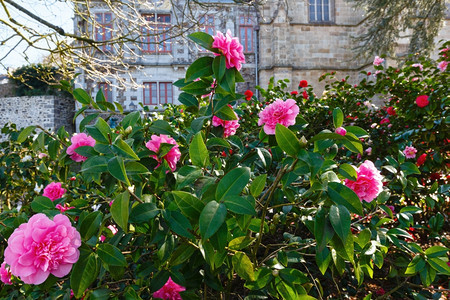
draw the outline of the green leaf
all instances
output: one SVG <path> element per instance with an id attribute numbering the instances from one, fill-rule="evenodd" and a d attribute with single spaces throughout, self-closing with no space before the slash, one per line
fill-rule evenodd
<path id="1" fill-rule="evenodd" d="M 369 228 L 366 228 L 358 234 L 358 239 L 357 237 L 356 241 L 362 249 L 363 248 L 364 248 L 366 244 L 370 241 L 371 237 L 371 232 Z"/>
<path id="2" fill-rule="evenodd" d="M 345 206 L 349 211 L 359 215 L 363 215 L 363 211 L 361 202 L 359 198 L 354 191 L 349 188 L 341 183 L 333 182 L 328 182 L 328 193 L 332 201 L 339 205 Z"/>
<path id="3" fill-rule="evenodd" d="M 224 106 L 219 109 L 221 110 L 216 111 L 215 114 L 217 117 L 223 120 L 236 120 L 238 119 L 235 112 L 234 112 L 232 108 L 231 108 L 227 105 Z"/>
<path id="4" fill-rule="evenodd" d="M 82 104 L 88 105 L 90 104 L 92 99 L 91 98 L 89 94 L 84 90 L 80 88 L 77 88 L 73 90 L 73 95 L 76 100 Z"/>
<path id="5" fill-rule="evenodd" d="M 19 143 L 23 143 L 27 138 L 36 128 L 36 126 L 29 126 L 25 128 L 20 132 L 20 133 L 17 139 L 18 144 Z"/>
<path id="6" fill-rule="evenodd" d="M 439 273 L 449 276 L 450 276 L 450 268 L 445 261 L 442 260 L 438 258 L 429 258 L 427 261 L 429 265 Z"/>
<path id="7" fill-rule="evenodd" d="M 160 211 L 154 203 L 140 203 L 132 208 L 129 218 L 130 223 L 143 223 L 148 222 L 161 212 Z"/>
<path id="8" fill-rule="evenodd" d="M 219 182 L 216 191 L 216 200 L 220 202 L 224 200 L 226 197 L 234 195 L 239 195 L 244 188 L 250 180 L 250 169 L 243 167 L 239 167 L 232 170 L 225 175 Z"/>
<path id="9" fill-rule="evenodd" d="M 126 183 L 129 187 L 130 183 L 127 176 L 123 159 L 120 157 L 112 157 L 108 162 L 108 170 L 111 175 L 117 179 L 125 183 Z"/>
<path id="10" fill-rule="evenodd" d="M 97 127 L 96 129 L 95 125 L 87 125 L 86 127 L 85 125 L 85 129 L 89 134 L 90 136 L 96 140 L 96 142 L 103 144 L 108 144 L 110 143 L 108 135 L 106 133 L 106 137 Z M 97 120 L 98 120 L 102 118 L 98 118 Z"/>
<path id="11" fill-rule="evenodd" d="M 233 95 L 235 94 L 235 73 L 234 68 L 230 68 L 232 69 L 226 69 L 224 78 L 222 80 L 220 83 L 220 87 L 222 87 L 224 91 L 225 91 Z"/>
<path id="12" fill-rule="evenodd" d="M 83 163 L 81 168 L 81 172 L 88 174 L 96 174 L 100 173 L 105 172 L 109 169 L 107 167 L 108 163 L 106 157 L 102 156 L 94 156 L 89 158 L 84 162 Z"/>
<path id="13" fill-rule="evenodd" d="M 209 83 L 202 80 L 198 81 L 195 81 L 188 84 L 181 88 L 181 90 L 190 94 L 195 95 L 203 95 L 209 93 L 209 92 L 211 88 L 211 84 L 209 81 Z"/>
<path id="14" fill-rule="evenodd" d="M 83 132 L 85 129 L 86 125 L 90 124 L 92 121 L 96 119 L 99 115 L 98 113 L 93 113 L 95 114 L 86 115 L 88 116 L 84 117 L 82 121 L 80 122 L 79 127 L 80 132 Z"/>
<path id="15" fill-rule="evenodd" d="M 94 282 L 98 275 L 100 270 L 100 264 L 97 255 L 91 252 L 87 257 L 83 259 L 79 259 L 73 266 L 71 273 L 70 280 L 70 285 L 73 292 L 75 298 L 81 298 L 88 287 Z"/>
<path id="16" fill-rule="evenodd" d="M 340 237 L 343 243 L 344 244 L 345 244 L 347 236 L 349 235 L 350 231 L 351 217 L 349 212 L 346 207 L 345 207 L 341 205 L 332 205 L 330 208 L 329 219 L 330 217 L 330 222 L 338 236 Z"/>
<path id="17" fill-rule="evenodd" d="M 250 191 L 251 195 L 255 197 L 259 196 L 264 189 L 266 183 L 267 175 L 268 174 L 262 174 L 254 179 L 251 184 L 250 187 Z"/>
<path id="18" fill-rule="evenodd" d="M 198 107 L 199 104 L 197 98 L 194 96 L 190 94 L 183 92 L 179 95 L 178 101 L 179 99 L 179 102 L 187 106 L 188 107 L 193 106 Z"/>
<path id="19" fill-rule="evenodd" d="M 150 173 L 148 169 L 145 166 L 138 162 L 132 161 L 125 163 L 125 167 L 127 175 L 147 174 L 149 174 Z"/>
<path id="20" fill-rule="evenodd" d="M 168 122 L 163 120 L 155 120 L 149 128 L 150 131 L 157 134 L 163 134 L 173 136 L 175 136 L 175 134 L 173 131 L 173 130 Z"/>
<path id="21" fill-rule="evenodd" d="M 246 254 L 242 252 L 237 252 L 233 255 L 232 259 L 232 263 L 234 268 L 239 276 L 244 279 L 249 281 L 253 281 L 255 280 L 254 267 L 252 263 Z"/>
<path id="22" fill-rule="evenodd" d="M 130 196 L 127 190 L 117 196 L 114 201 L 111 207 L 111 214 L 114 221 L 126 232 L 128 231 L 129 206 L 129 198 Z"/>
<path id="23" fill-rule="evenodd" d="M 229 142 L 222 138 L 211 138 L 206 141 L 206 145 L 208 148 L 213 147 L 220 147 L 231 148 L 231 146 L 229 143 Z"/>
<path id="24" fill-rule="evenodd" d="M 129 127 L 129 126 L 133 127 L 138 121 L 140 118 L 140 112 L 138 111 L 134 111 L 136 112 L 132 112 L 125 116 L 121 122 L 123 128 L 125 129 Z"/>
<path id="25" fill-rule="evenodd" d="M 317 251 L 320 252 L 324 249 L 328 242 L 331 240 L 334 235 L 334 231 L 329 221 L 329 218 L 326 217 L 326 210 L 321 206 L 318 211 L 314 219 L 314 235 L 316 239 L 317 243 Z"/>
<path id="26" fill-rule="evenodd" d="M 344 128 L 348 131 L 347 132 L 354 134 L 356 137 L 360 138 L 364 138 L 369 137 L 368 133 L 363 129 L 357 126 L 347 126 Z"/>
<path id="27" fill-rule="evenodd" d="M 331 260 L 331 254 L 328 248 L 326 247 L 324 247 L 322 251 L 316 253 L 315 259 L 318 267 L 322 274 L 324 275 L 326 271 Z"/>
<path id="28" fill-rule="evenodd" d="M 425 250 L 425 254 L 426 254 L 428 258 L 435 258 L 441 256 L 446 256 L 447 252 L 450 251 L 450 249 L 447 248 L 442 246 L 433 246 Z"/>
<path id="29" fill-rule="evenodd" d="M 198 198 L 191 194 L 183 191 L 172 191 L 173 196 L 176 203 L 183 214 L 189 218 L 194 221 L 198 220 L 201 213 L 204 208 L 204 204 Z"/>
<path id="30" fill-rule="evenodd" d="M 203 132 L 197 132 L 199 133 L 195 134 L 190 144 L 189 149 L 189 153 L 192 164 L 197 166 L 200 167 L 204 167 L 208 165 L 209 165 L 209 153 L 203 140 L 202 133 Z"/>
<path id="31" fill-rule="evenodd" d="M 215 52 L 217 52 L 217 50 L 213 50 L 212 45 L 212 44 L 214 40 L 212 36 L 204 32 L 195 32 L 187 36 L 196 43 L 206 49 Z"/>
<path id="32" fill-rule="evenodd" d="M 280 295 L 281 297 L 277 299 L 290 300 L 298 300 L 299 296 L 296 291 L 292 286 L 278 278 L 277 277 L 275 281 L 275 285 L 276 289 Z"/>
<path id="33" fill-rule="evenodd" d="M 187 70 L 185 78 L 186 82 L 195 80 L 196 79 L 202 77 L 207 77 L 213 75 L 213 71 L 212 66 L 214 58 L 209 56 L 205 56 L 199 58 L 192 63 Z"/>
<path id="34" fill-rule="evenodd" d="M 280 124 L 276 124 L 275 134 L 276 140 L 278 144 L 279 147 L 289 155 L 296 158 L 301 149 L 301 147 L 300 143 L 298 139 L 293 132 L 284 126 Z"/>
<path id="35" fill-rule="evenodd" d="M 39 196 L 35 197 L 31 204 L 31 207 L 34 212 L 39 213 L 40 213 L 46 210 L 50 210 L 55 209 L 55 205 L 53 203 L 49 198 L 42 196 Z"/>
<path id="36" fill-rule="evenodd" d="M 421 271 L 425 266 L 426 265 L 425 260 L 420 256 L 422 255 L 416 255 L 410 263 L 409 263 L 405 272 L 405 275 L 413 275 Z"/>
<path id="37" fill-rule="evenodd" d="M 292 268 L 284 268 L 286 269 L 281 269 L 279 272 L 280 277 L 284 280 L 282 281 L 288 282 L 291 284 L 298 284 L 300 285 L 309 282 L 309 280 L 307 276 L 302 272 L 296 269 Z"/>
<path id="38" fill-rule="evenodd" d="M 80 229 L 79 231 L 82 239 L 85 241 L 89 240 L 95 233 L 99 230 L 102 219 L 103 216 L 101 212 L 97 211 L 96 211 L 89 213 L 82 221 L 80 225 Z"/>
<path id="39" fill-rule="evenodd" d="M 181 264 L 190 258 L 197 248 L 196 248 L 190 244 L 186 243 L 182 244 L 173 252 L 169 261 L 169 265 L 171 266 L 175 266 Z"/>
<path id="40" fill-rule="evenodd" d="M 230 241 L 228 247 L 233 250 L 240 250 L 245 248 L 252 244 L 255 240 L 255 238 L 251 238 L 247 236 L 242 236 L 240 237 L 234 238 L 234 239 Z"/>
<path id="41" fill-rule="evenodd" d="M 99 153 L 91 146 L 81 146 L 75 149 L 75 151 L 76 153 L 88 158 L 94 156 L 98 155 Z"/>
<path id="42" fill-rule="evenodd" d="M 117 154 L 125 158 L 130 159 L 139 160 L 139 158 L 130 146 L 124 141 L 120 138 L 117 138 L 113 144 L 113 148 Z"/>
<path id="43" fill-rule="evenodd" d="M 404 162 L 406 163 L 401 164 L 400 168 L 402 169 L 406 177 L 407 176 L 413 174 L 421 174 L 421 173 L 417 166 L 413 163 L 409 162 Z"/>
<path id="44" fill-rule="evenodd" d="M 272 274 L 272 270 L 268 268 L 259 268 L 255 273 L 255 277 L 256 277 L 255 281 L 251 282 L 246 282 L 245 287 L 251 290 L 259 290 L 263 288 L 269 284 L 272 280 L 273 278 Z"/>
<path id="45" fill-rule="evenodd" d="M 428 265 L 420 271 L 420 274 L 421 280 L 424 286 L 427 287 L 431 285 L 431 284 L 434 280 L 436 276 L 436 271 L 429 265 Z"/>
<path id="46" fill-rule="evenodd" d="M 253 204 L 250 198 L 252 197 L 243 197 L 234 195 L 230 195 L 230 196 L 225 197 L 224 203 L 229 210 L 235 213 L 239 214 L 256 215 L 255 207 L 254 206 L 254 201 Z"/>
<path id="47" fill-rule="evenodd" d="M 341 127 L 343 123 L 344 117 L 342 110 L 338 107 L 336 107 L 333 111 L 333 123 L 335 128 L 337 128 Z"/>
<path id="48" fill-rule="evenodd" d="M 97 246 L 97 253 L 99 257 L 103 262 L 109 266 L 121 266 L 126 267 L 127 263 L 125 257 L 120 250 L 116 247 L 110 244 L 106 243 L 102 243 Z"/>
<path id="49" fill-rule="evenodd" d="M 221 82 L 225 73 L 226 67 L 226 59 L 224 55 L 220 55 L 215 57 L 213 63 L 213 67 L 214 77 L 215 77 L 217 82 Z"/>
<path id="50" fill-rule="evenodd" d="M 168 217 L 167 220 L 172 231 L 179 235 L 187 238 L 194 239 L 195 237 L 189 230 L 193 231 L 192 230 L 192 226 L 189 221 L 184 215 L 177 211 L 168 211 L 170 212 L 165 214 L 169 216 Z"/>
<path id="51" fill-rule="evenodd" d="M 357 173 L 354 167 L 348 164 L 344 163 L 339 166 L 339 173 L 346 178 L 353 181 L 356 181 L 357 177 Z"/>
<path id="52" fill-rule="evenodd" d="M 199 227 L 202 238 L 205 240 L 212 236 L 220 227 L 225 220 L 226 215 L 227 211 L 226 206 L 222 203 L 218 203 L 213 200 L 206 205 L 202 211 L 200 215 L 199 222 Z"/>

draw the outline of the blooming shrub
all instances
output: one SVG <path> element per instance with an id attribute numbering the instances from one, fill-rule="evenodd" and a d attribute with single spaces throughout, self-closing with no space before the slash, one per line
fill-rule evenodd
<path id="1" fill-rule="evenodd" d="M 76 152 L 76 149 L 82 146 L 87 146 L 94 147 L 95 145 L 95 141 L 92 137 L 88 136 L 84 133 L 80 133 L 75 135 L 71 138 L 71 141 L 72 145 L 68 147 L 66 152 L 71 158 L 73 160 L 76 162 L 80 162 L 84 161 L 88 158 L 86 157 L 81 155 Z"/>
<path id="2" fill-rule="evenodd" d="M 60 182 L 52 182 L 44 188 L 43 195 L 53 201 L 63 197 L 66 191 L 66 189 L 62 188 Z"/>
<path id="3" fill-rule="evenodd" d="M 92 125 L 88 116 L 78 129 L 96 142 L 78 146 L 64 129 L 51 133 L 34 126 L 19 130 L 7 125 L 2 131 L 9 136 L 0 146 L 0 184 L 4 210 L 0 214 L 0 232 L 5 239 L 0 245 L 5 261 L 1 280 L 12 282 L 0 291 L 0 297 L 21 298 L 59 298 L 202 299 L 266 298 L 270 299 L 335 298 L 339 296 L 358 299 L 369 298 L 380 290 L 394 298 L 444 297 L 446 292 L 429 286 L 444 286 L 450 274 L 446 217 L 449 211 L 448 167 L 445 162 L 448 140 L 447 71 L 441 72 L 435 62 L 418 59 L 399 69 L 375 65 L 377 77 L 367 76 L 355 86 L 337 73 L 323 74 L 327 90 L 319 96 L 312 85 L 301 86 L 302 94 L 287 89 L 288 80 L 270 81 L 267 87 L 257 87 L 260 95 L 249 100 L 235 91 L 235 83 L 244 81 L 236 66 L 227 68 L 227 54 L 214 47 L 214 38 L 205 33 L 193 33 L 191 39 L 216 54 L 203 56 L 187 69 L 185 77 L 174 83 L 181 91 L 181 106 L 167 105 L 163 112 L 152 112 L 144 105 L 144 114 L 137 112 L 124 113 L 120 105 L 104 105 L 85 92 L 62 83 L 61 87 L 72 93 L 83 108 L 77 112 L 81 119 L 89 112 L 98 117 Z M 53 201 L 42 195 L 42 189 L 52 182 L 60 182 L 66 190 L 63 197 Z M 225 134 L 224 125 L 216 126 L 217 122 L 240 124 L 233 135 Z M 429 104 L 419 110 L 415 101 L 419 95 L 429 95 Z M 376 96 L 385 98 L 387 107 L 377 108 L 368 100 Z M 113 130 L 106 121 L 110 114 L 122 116 L 121 120 Z M 407 158 L 403 150 L 414 144 L 417 159 Z M 21 244 L 37 251 L 18 251 L 17 239 L 35 242 Z M 418 61 L 423 65 L 423 71 L 411 65 Z M 73 159 L 74 152 L 84 158 L 80 162 Z M 399 278 L 400 285 L 393 285 L 392 278 Z M 388 117 L 389 123 L 379 124 Z"/>

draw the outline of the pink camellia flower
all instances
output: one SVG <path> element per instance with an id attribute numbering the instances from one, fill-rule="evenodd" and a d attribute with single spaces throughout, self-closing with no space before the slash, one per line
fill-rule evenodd
<path id="1" fill-rule="evenodd" d="M 53 201 L 57 199 L 62 198 L 66 191 L 66 189 L 62 188 L 60 182 L 52 182 L 45 187 L 43 192 L 43 196 L 47 197 L 51 200 Z"/>
<path id="2" fill-rule="evenodd" d="M 366 149 L 365 152 L 366 154 L 370 156 L 372 153 L 372 147 L 370 147 Z"/>
<path id="3" fill-rule="evenodd" d="M 12 283 L 11 279 L 12 275 L 10 271 L 10 268 L 5 265 L 7 264 L 3 262 L 0 267 L 0 279 L 3 283 L 7 285 L 11 285 Z"/>
<path id="4" fill-rule="evenodd" d="M 239 41 L 237 37 L 232 37 L 230 29 L 228 30 L 225 37 L 219 30 L 216 35 L 212 38 L 215 38 L 211 47 L 219 49 L 219 52 L 225 56 L 226 60 L 226 68 L 229 69 L 235 67 L 239 71 L 242 67 L 241 63 L 245 63 L 245 57 L 243 51 L 243 47 Z M 219 56 L 221 54 L 215 53 L 216 56 Z"/>
<path id="5" fill-rule="evenodd" d="M 441 61 L 438 65 L 438 67 L 440 71 L 440 72 L 444 72 L 446 69 L 449 62 L 447 61 Z"/>
<path id="6" fill-rule="evenodd" d="M 387 108 L 387 113 L 392 116 L 395 116 L 396 115 L 396 111 L 395 111 L 394 107 L 391 106 Z"/>
<path id="7" fill-rule="evenodd" d="M 373 62 L 373 65 L 378 66 L 382 64 L 385 60 L 384 59 L 379 57 L 380 56 L 376 56 Z"/>
<path id="8" fill-rule="evenodd" d="M 162 159 L 166 160 L 171 170 L 175 171 L 177 163 L 181 156 L 181 153 L 175 140 L 167 135 L 161 134 L 160 136 L 154 135 L 151 136 L 151 140 L 146 143 L 146 147 L 153 152 L 158 153 L 162 142 L 163 143 L 175 145 L 167 154 L 162 157 Z M 149 155 L 153 158 L 158 161 L 158 168 L 161 163 L 161 159 L 158 158 L 157 155 Z"/>
<path id="9" fill-rule="evenodd" d="M 356 169 L 357 173 L 357 178 L 355 182 L 349 179 L 345 179 L 345 185 L 354 191 L 358 196 L 361 201 L 366 200 L 364 201 L 370 202 L 375 199 L 382 190 L 382 177 L 380 173 L 372 162 L 367 160 Z"/>
<path id="10" fill-rule="evenodd" d="M 223 137 L 226 138 L 230 136 L 235 134 L 238 127 L 239 129 L 240 125 L 238 121 L 239 120 L 223 120 L 216 116 L 213 116 L 212 123 L 214 127 L 222 126 L 224 128 L 224 132 Z M 235 116 L 238 117 L 236 113 L 234 111 Z M 231 105 L 227 105 L 231 108 L 232 108 Z"/>
<path id="11" fill-rule="evenodd" d="M 417 106 L 421 108 L 425 107 L 429 104 L 429 100 L 427 99 L 430 98 L 426 95 L 421 95 L 416 98 L 416 102 Z"/>
<path id="12" fill-rule="evenodd" d="M 80 155 L 74 151 L 76 149 L 81 146 L 89 146 L 94 147 L 96 142 L 95 141 L 92 137 L 88 136 L 84 133 L 80 133 L 75 135 L 71 138 L 71 141 L 72 145 L 67 148 L 66 153 L 72 157 L 70 158 L 76 162 L 80 162 L 84 161 L 88 158 L 87 157 Z"/>
<path id="13" fill-rule="evenodd" d="M 108 225 L 107 227 L 110 231 L 111 229 L 111 231 L 113 235 L 117 234 L 118 230 L 116 226 L 114 225 Z"/>
<path id="14" fill-rule="evenodd" d="M 412 67 L 415 67 L 420 69 L 420 71 L 423 71 L 423 65 L 419 63 L 414 63 L 416 64 L 412 64 Z"/>
<path id="15" fill-rule="evenodd" d="M 69 273 L 73 265 L 79 258 L 79 248 L 81 244 L 81 240 L 79 232 L 73 227 L 68 217 L 62 214 L 56 215 L 52 221 L 45 215 L 40 213 L 31 217 L 28 222 L 20 225 L 12 234 L 8 240 L 8 245 L 4 253 L 5 259 L 5 263 L 9 265 L 11 273 L 15 276 L 19 277 L 24 283 L 37 285 L 43 283 L 51 273 L 57 277 L 64 277 Z"/>
<path id="16" fill-rule="evenodd" d="M 61 204 L 56 204 L 56 206 L 55 207 L 60 210 L 61 213 L 63 213 L 68 210 L 76 208 L 74 207 L 70 207 L 66 202 L 63 207 Z"/>
<path id="17" fill-rule="evenodd" d="M 347 131 L 346 130 L 345 128 L 341 127 L 337 128 L 336 128 L 335 132 L 340 135 L 343 136 L 345 136 Z"/>
<path id="18" fill-rule="evenodd" d="M 179 293 L 186 290 L 183 286 L 177 284 L 169 277 L 168 281 L 166 282 L 162 288 L 157 291 L 153 293 L 153 297 L 162 299 L 167 300 L 182 300 L 182 298 L 180 294 Z"/>
<path id="19" fill-rule="evenodd" d="M 407 159 L 414 158 L 415 158 L 417 151 L 415 147 L 411 146 L 406 146 L 404 150 L 403 149 L 403 153 Z"/>
<path id="20" fill-rule="evenodd" d="M 39 158 L 41 159 L 48 156 L 46 153 L 44 153 L 40 152 L 38 155 Z"/>
<path id="21" fill-rule="evenodd" d="M 285 101 L 278 99 L 276 101 L 269 105 L 262 111 L 259 114 L 258 126 L 264 125 L 264 132 L 269 135 L 275 135 L 275 128 L 277 124 L 281 124 L 287 127 L 295 124 L 296 120 L 295 121 L 296 117 L 299 113 L 299 108 L 296 103 L 294 99 L 288 99 Z"/>
<path id="22" fill-rule="evenodd" d="M 383 118 L 380 122 L 380 125 L 388 123 L 390 123 L 390 122 L 389 118 L 385 117 L 387 118 Z"/>

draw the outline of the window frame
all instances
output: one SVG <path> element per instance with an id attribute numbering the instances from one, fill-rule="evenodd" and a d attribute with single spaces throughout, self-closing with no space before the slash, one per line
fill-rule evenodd
<path id="1" fill-rule="evenodd" d="M 142 103 L 148 106 L 152 106 L 152 105 L 156 106 L 160 104 L 173 104 L 174 95 L 173 92 L 173 82 L 165 81 L 158 82 L 156 81 L 151 81 L 147 82 L 143 82 L 143 99 Z M 146 97 L 147 93 L 146 92 L 148 89 L 148 98 Z M 153 93 L 157 93 L 154 95 Z M 155 100 L 155 102 L 152 101 Z"/>
<path id="2" fill-rule="evenodd" d="M 171 22 L 172 18 L 170 13 L 152 13 L 150 14 L 144 14 L 142 15 L 147 22 L 152 22 L 149 27 L 142 27 L 141 32 L 142 36 L 141 40 L 142 48 L 142 53 L 163 53 L 165 54 L 172 53 L 172 43 L 168 40 L 170 40 L 169 32 L 171 27 Z M 162 18 L 168 18 L 168 20 L 161 21 Z"/>
<path id="3" fill-rule="evenodd" d="M 254 37 L 255 34 L 254 25 L 253 19 L 249 16 L 240 15 L 239 18 L 239 40 L 243 47 L 243 52 L 246 53 L 253 53 L 255 52 Z M 242 36 L 242 28 L 244 31 L 244 39 Z M 248 35 L 248 34 L 250 31 L 250 41 Z M 248 46 L 252 47 L 251 48 L 250 50 Z"/>
<path id="4" fill-rule="evenodd" d="M 104 42 L 112 39 L 113 27 L 113 17 L 112 12 L 96 12 L 95 14 L 94 31 L 94 40 L 100 42 Z M 112 46 L 113 45 L 104 43 L 99 47 L 105 52 L 111 52 L 112 50 Z M 106 22 L 106 15 L 109 15 L 110 19 L 110 22 Z M 100 23 L 97 16 L 101 15 L 101 21 Z M 107 39 L 108 35 L 108 29 L 110 32 L 110 37 L 111 38 Z"/>
<path id="5" fill-rule="evenodd" d="M 324 24 L 329 23 L 333 23 L 334 21 L 334 4 L 333 0 L 313 0 L 308 0 L 308 18 L 310 23 L 320 23 Z M 318 8 L 320 5 L 320 17 L 318 14 Z M 325 19 L 326 12 L 328 15 L 328 19 Z M 329 3 L 325 5 L 326 1 Z M 328 6 L 328 9 L 324 8 Z"/>

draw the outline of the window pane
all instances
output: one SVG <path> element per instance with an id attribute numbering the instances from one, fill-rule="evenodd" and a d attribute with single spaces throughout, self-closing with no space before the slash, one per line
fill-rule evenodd
<path id="1" fill-rule="evenodd" d="M 330 9 L 329 4 L 329 0 L 324 0 L 323 3 L 324 12 L 324 16 L 323 20 L 325 21 L 329 21 L 330 20 L 329 13 Z"/>
<path id="2" fill-rule="evenodd" d="M 110 13 L 105 13 L 104 16 L 104 23 L 106 24 L 111 22 L 112 18 L 112 14 Z"/>
<path id="3" fill-rule="evenodd" d="M 322 5 L 321 0 L 317 0 L 316 5 L 317 3 L 316 7 L 317 19 L 315 20 L 320 21 L 324 20 L 322 18 Z"/>
<path id="4" fill-rule="evenodd" d="M 310 3 L 310 12 L 309 10 L 310 17 L 310 21 L 314 21 L 316 20 L 315 13 L 315 0 L 311 0 L 309 1 Z"/>
<path id="5" fill-rule="evenodd" d="M 102 24 L 103 24 L 103 14 L 101 13 L 96 13 L 95 15 L 95 19 L 97 23 Z"/>
<path id="6" fill-rule="evenodd" d="M 156 83 L 151 83 L 151 104 L 157 104 L 157 88 Z"/>

